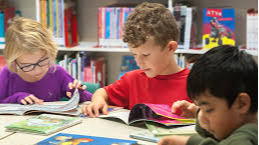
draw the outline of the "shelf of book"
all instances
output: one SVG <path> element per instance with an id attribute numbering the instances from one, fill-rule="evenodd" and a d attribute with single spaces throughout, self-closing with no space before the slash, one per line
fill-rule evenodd
<path id="1" fill-rule="evenodd" d="M 126 52 L 130 52 L 128 48 L 112 47 L 97 47 L 97 42 L 80 42 L 78 46 L 73 47 L 69 48 L 65 47 L 58 47 L 58 50 L 61 51 L 72 51 L 74 52 L 79 51 L 96 52 L 119 52 L 117 53 Z M 207 51 L 205 50 L 200 50 L 188 49 L 184 49 L 178 48 L 175 53 L 186 54 L 203 54 Z M 258 56 L 258 51 L 246 50 L 249 54 L 256 56 Z M 4 49 L 5 44 L 0 44 L 0 50 Z"/>

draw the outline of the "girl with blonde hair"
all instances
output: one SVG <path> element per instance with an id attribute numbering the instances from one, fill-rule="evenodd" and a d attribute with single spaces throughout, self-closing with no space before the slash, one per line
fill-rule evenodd
<path id="1" fill-rule="evenodd" d="M 51 34 L 39 23 L 30 19 L 20 17 L 13 20 L 12 24 L 8 28 L 6 32 L 6 44 L 4 49 L 4 53 L 7 63 L 7 67 L 3 68 L 0 74 L 0 103 L 10 103 L 31 104 L 35 103 L 42 104 L 43 102 L 58 101 L 65 96 L 71 97 L 75 89 L 78 88 L 80 93 L 80 102 L 91 100 L 92 94 L 86 91 L 85 92 L 86 86 L 82 86 L 80 81 L 74 80 L 62 67 L 55 65 L 56 56 L 58 51 L 53 42 Z"/>

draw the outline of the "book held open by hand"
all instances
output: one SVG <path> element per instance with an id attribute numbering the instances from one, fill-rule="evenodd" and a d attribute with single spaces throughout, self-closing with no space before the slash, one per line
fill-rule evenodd
<path id="1" fill-rule="evenodd" d="M 144 121 L 149 121 L 159 123 L 166 126 L 185 125 L 195 124 L 195 119 L 188 119 L 175 114 L 171 113 L 171 109 L 169 105 L 161 104 L 150 104 L 146 103 L 146 104 L 142 103 L 144 104 L 139 103 L 141 104 L 136 104 L 131 110 L 123 109 L 118 109 L 110 111 L 107 115 L 100 115 L 99 118 L 117 118 L 129 125 L 135 122 Z"/>
<path id="2" fill-rule="evenodd" d="M 37 112 L 42 112 L 58 114 L 71 115 L 77 116 L 81 113 L 76 109 L 78 105 L 80 99 L 78 90 L 76 89 L 73 96 L 69 101 L 59 102 L 44 102 L 44 104 L 42 105 L 36 104 L 30 105 L 12 104 L 0 104 L 0 114 L 9 114 L 20 115 L 24 115 Z"/>

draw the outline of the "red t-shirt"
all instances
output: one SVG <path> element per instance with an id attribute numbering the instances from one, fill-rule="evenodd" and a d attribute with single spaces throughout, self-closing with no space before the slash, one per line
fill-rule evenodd
<path id="1" fill-rule="evenodd" d="M 186 100 L 191 102 L 187 95 L 186 88 L 187 77 L 190 71 L 187 69 L 183 69 L 182 71 L 169 75 L 159 75 L 153 78 L 148 78 L 142 70 L 136 70 L 129 72 L 122 76 L 120 80 L 118 80 L 113 84 L 104 87 L 109 97 L 109 104 L 124 107 L 130 109 L 137 103 L 144 103 L 163 104 L 167 104 L 171 106 L 173 103 L 179 100 Z"/>

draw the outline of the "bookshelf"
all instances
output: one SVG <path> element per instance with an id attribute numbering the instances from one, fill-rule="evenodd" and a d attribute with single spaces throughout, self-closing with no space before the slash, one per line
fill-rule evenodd
<path id="1" fill-rule="evenodd" d="M 62 47 L 58 47 L 60 54 L 61 55 L 65 53 L 82 51 L 84 52 L 88 52 L 94 55 L 102 55 L 106 57 L 107 63 L 107 72 L 108 84 L 112 83 L 116 80 L 119 73 L 119 68 L 121 61 L 121 57 L 124 55 L 130 55 L 129 48 L 118 48 L 114 47 L 110 48 L 94 48 L 97 44 L 97 29 L 98 25 L 97 22 L 98 12 L 98 8 L 116 3 L 130 3 L 137 4 L 145 1 L 143 0 L 110 0 L 106 1 L 100 0 L 90 1 L 92 0 L 77 0 L 77 17 L 78 25 L 79 45 L 75 47 L 71 48 Z M 246 13 L 247 9 L 252 8 L 258 9 L 258 0 L 249 0 L 249 2 L 241 0 L 219 0 L 215 1 L 201 0 L 187 0 L 192 2 L 195 7 L 197 7 L 198 36 L 202 36 L 202 9 L 206 7 L 231 7 L 237 9 L 236 14 L 236 45 L 245 44 L 246 40 Z M 22 16 L 33 19 L 37 20 L 37 10 L 36 6 L 38 0 L 28 0 L 24 1 L 16 0 L 8 0 L 11 6 L 13 6 L 22 11 Z M 176 53 L 185 55 L 202 54 L 206 52 L 205 50 L 193 50 L 177 49 Z M 156 2 L 166 4 L 168 3 L 168 0 L 153 0 L 147 2 Z M 253 51 L 248 52 L 258 58 L 258 53 Z M 2 51 L 5 45 L 0 45 L 0 51 Z M 201 37 L 198 37 L 198 43 L 201 43 Z"/>

